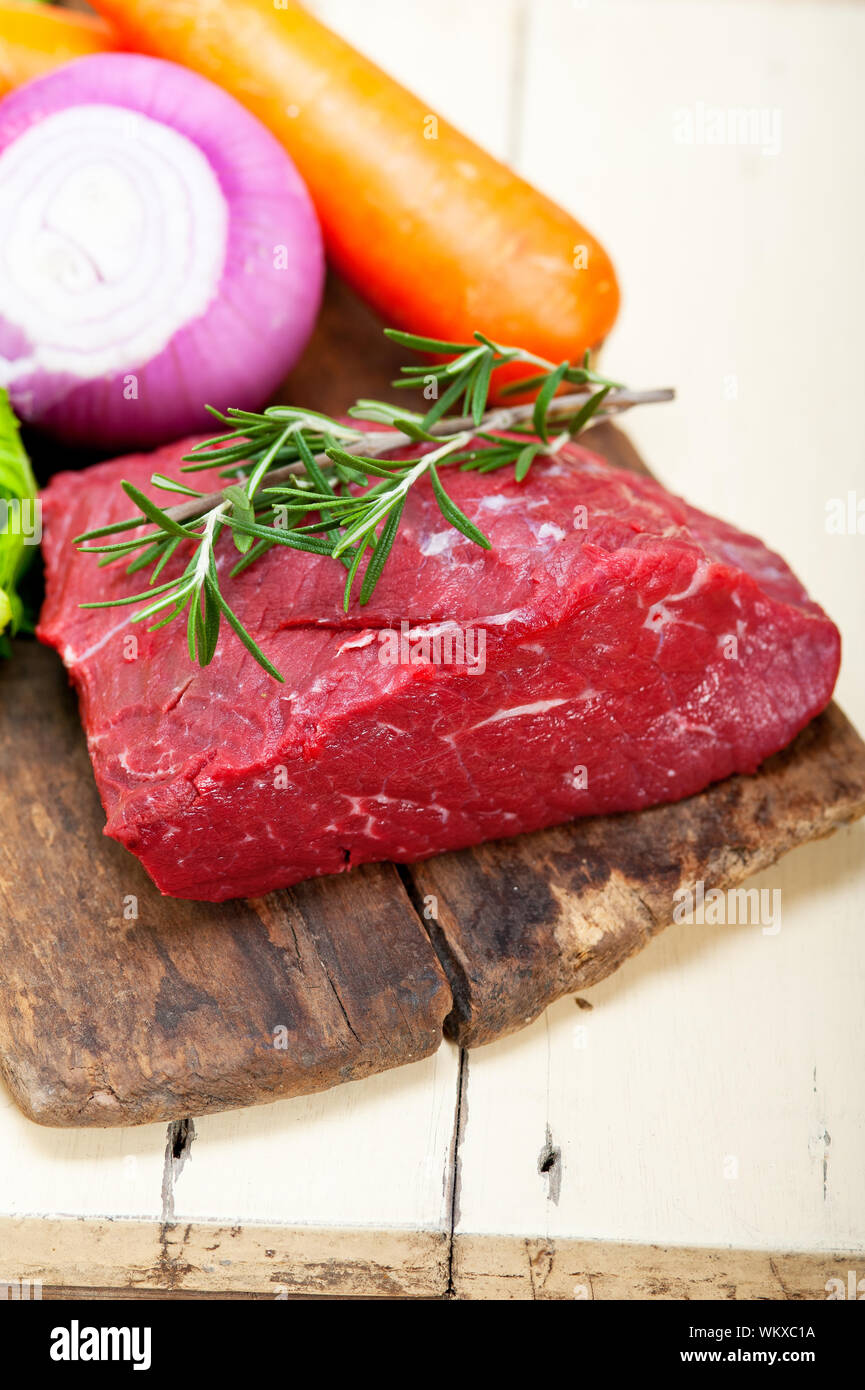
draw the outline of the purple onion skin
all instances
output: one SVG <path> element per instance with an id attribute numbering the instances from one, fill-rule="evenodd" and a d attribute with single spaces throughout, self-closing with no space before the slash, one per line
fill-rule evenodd
<path id="1" fill-rule="evenodd" d="M 139 112 L 189 138 L 207 159 L 229 209 L 223 270 L 207 309 L 178 328 L 159 352 L 146 361 L 118 361 L 107 374 L 82 380 L 39 370 L 9 388 L 13 405 L 28 422 L 71 444 L 105 450 L 156 446 L 192 432 L 213 431 L 215 423 L 204 407 L 258 409 L 268 401 L 302 353 L 315 324 L 324 283 L 324 254 L 320 228 L 307 189 L 289 156 L 265 127 L 233 98 L 202 77 L 172 63 L 133 54 L 106 54 L 79 59 L 18 89 L 0 102 L 0 154 L 38 121 L 71 107 L 99 103 Z M 0 354 L 15 358 L 27 347 L 17 326 L 6 317 L 0 292 Z M 125 399 L 124 384 L 132 373 L 137 379 L 138 399 Z M 282 268 L 275 248 L 286 248 Z"/>

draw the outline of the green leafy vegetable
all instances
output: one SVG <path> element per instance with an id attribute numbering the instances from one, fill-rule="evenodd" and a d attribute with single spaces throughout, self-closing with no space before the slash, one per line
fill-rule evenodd
<path id="1" fill-rule="evenodd" d="M 18 423 L 10 404 L 7 392 L 0 387 L 0 656 L 8 656 L 10 652 L 8 636 L 31 625 L 17 590 L 18 584 L 31 558 L 39 538 L 37 488 L 28 457 L 21 442 Z"/>

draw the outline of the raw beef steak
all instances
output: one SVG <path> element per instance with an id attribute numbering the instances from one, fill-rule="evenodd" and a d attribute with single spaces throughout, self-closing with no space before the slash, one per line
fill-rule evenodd
<path id="1" fill-rule="evenodd" d="M 750 772 L 789 741 L 830 699 L 839 664 L 839 634 L 781 559 L 752 538 L 573 445 L 555 461 L 538 461 L 523 485 L 507 470 L 481 477 L 449 468 L 442 474 L 455 501 L 491 538 L 486 553 L 447 526 L 425 481 L 411 493 L 397 541 L 371 604 L 342 613 L 343 568 L 329 559 L 274 548 L 234 581 L 225 576 L 238 557 L 229 536 L 222 537 L 219 567 L 231 605 L 286 679 L 282 686 L 268 676 L 225 628 L 214 663 L 204 671 L 189 665 L 183 619 L 151 636 L 122 609 L 83 611 L 79 603 L 140 591 L 140 579 L 75 552 L 72 536 L 130 513 L 121 478 L 145 488 L 154 469 L 177 477 L 186 442 L 152 455 L 134 456 L 54 478 L 45 495 L 44 516 L 48 588 L 38 635 L 61 652 L 77 690 L 109 834 L 133 851 L 165 894 L 211 900 L 258 894 L 375 859 L 408 860 L 590 814 L 630 810 L 687 796 L 734 772 Z M 196 475 L 198 487 L 219 486 L 216 472 Z"/>

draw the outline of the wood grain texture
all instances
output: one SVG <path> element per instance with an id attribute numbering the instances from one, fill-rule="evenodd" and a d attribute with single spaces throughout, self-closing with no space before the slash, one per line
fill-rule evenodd
<path id="1" fill-rule="evenodd" d="M 41 1280 L 46 1287 L 163 1290 L 176 1295 L 183 1291 L 261 1293 L 275 1300 L 300 1295 L 403 1298 L 444 1296 L 447 1291 L 450 1241 L 445 1230 L 386 1230 L 205 1222 L 165 1223 L 135 1220 L 47 1218 L 39 1220 L 0 1217 L 3 1280 Z"/>
<path id="2" fill-rule="evenodd" d="M 137 1298 L 157 1290 L 172 1298 L 243 1296 L 280 1300 L 313 1296 L 360 1298 L 456 1298 L 461 1300 L 556 1301 L 703 1299 L 824 1300 L 829 1279 L 847 1284 L 849 1271 L 861 1269 L 861 1257 L 850 1251 L 814 1252 L 755 1251 L 485 1235 L 456 1235 L 452 1245 L 446 1233 L 193 1223 L 170 1226 L 138 1221 L 0 1220 L 0 1237 L 5 1253 L 5 1280 L 42 1280 L 44 1297 L 94 1296 L 97 1290 L 113 1290 L 113 1297 Z"/>
<path id="3" fill-rule="evenodd" d="M 437 916 L 426 924 L 450 980 L 455 1006 L 445 1022 L 445 1034 L 467 1048 L 487 1043 L 527 1025 L 558 997 L 600 982 L 673 920 L 674 893 L 702 881 L 706 891 L 734 887 L 796 846 L 821 837 L 865 813 L 865 743 L 834 703 L 783 752 L 764 763 L 756 777 L 734 776 L 687 800 L 639 812 L 579 821 L 509 841 L 494 842 L 437 857 L 409 869 L 417 903 L 433 898 Z M 616 466 L 649 473 L 627 436 L 606 422 L 586 435 L 586 442 Z"/>
<path id="4" fill-rule="evenodd" d="M 654 1300 L 735 1300 L 810 1301 L 826 1299 L 828 1280 L 835 1279 L 846 1285 L 849 1270 L 855 1270 L 862 1257 L 850 1252 L 781 1252 L 657 1246 L 612 1242 L 462 1235 L 454 1240 L 453 1289 L 460 1300 L 555 1301 Z"/>
<path id="5" fill-rule="evenodd" d="M 1 795 L 0 903 L 4 968 L 0 986 L 0 1068 L 20 1106 L 36 1121 L 53 1125 L 134 1124 L 314 1091 L 426 1056 L 438 1047 L 450 997 L 441 969 L 393 868 L 383 865 L 328 882 L 312 880 L 280 895 L 213 906 L 162 898 L 135 861 L 101 835 L 104 822 L 71 694 L 56 658 L 33 643 L 19 643 L 14 660 L 0 667 L 0 757 L 5 773 Z"/>
<path id="6" fill-rule="evenodd" d="M 732 777 L 683 802 L 613 817 L 592 818 L 506 842 L 491 843 L 424 862 L 411 870 L 419 895 L 436 899 L 438 920 L 428 925 L 454 992 L 454 1007 L 445 1022 L 446 1034 L 467 1048 L 487 1043 L 527 1025 L 558 997 L 597 984 L 672 922 L 676 893 L 702 882 L 706 891 L 735 887 L 797 845 L 819 838 L 865 813 L 865 745 L 835 704 L 806 728 L 789 748 L 766 762 L 755 777 Z"/>

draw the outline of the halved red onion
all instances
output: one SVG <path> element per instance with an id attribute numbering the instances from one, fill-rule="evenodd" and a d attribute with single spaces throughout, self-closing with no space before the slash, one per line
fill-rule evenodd
<path id="1" fill-rule="evenodd" d="M 265 402 L 298 358 L 313 327 L 321 298 L 324 264 L 319 226 L 307 190 L 293 164 L 272 135 L 234 99 L 200 76 L 171 63 L 127 53 L 85 57 L 26 85 L 0 102 L 0 378 L 20 416 L 73 442 L 108 448 L 157 444 L 212 424 L 204 404 L 255 409 Z"/>

